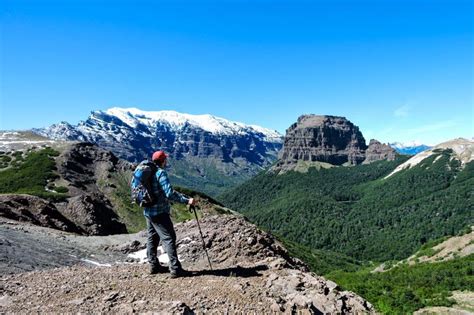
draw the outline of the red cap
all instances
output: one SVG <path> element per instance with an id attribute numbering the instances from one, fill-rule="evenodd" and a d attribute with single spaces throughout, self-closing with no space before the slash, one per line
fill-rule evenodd
<path id="1" fill-rule="evenodd" d="M 160 150 L 153 153 L 152 157 L 152 161 L 158 161 L 160 162 L 165 160 L 168 156 L 165 152 Z"/>

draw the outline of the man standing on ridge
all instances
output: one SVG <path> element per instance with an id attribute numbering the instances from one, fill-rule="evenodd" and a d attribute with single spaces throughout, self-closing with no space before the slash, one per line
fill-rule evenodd
<path id="1" fill-rule="evenodd" d="M 160 265 L 157 256 L 157 248 L 161 239 L 165 250 L 169 258 L 169 270 L 172 278 L 183 276 L 188 273 L 182 267 L 177 255 L 176 240 L 176 234 L 170 216 L 170 200 L 189 205 L 195 205 L 195 199 L 186 197 L 172 188 L 165 168 L 167 163 L 167 154 L 163 151 L 155 151 L 152 156 L 153 163 L 157 166 L 157 170 L 152 179 L 152 191 L 157 201 L 154 205 L 144 208 L 144 213 L 147 223 L 147 255 L 150 265 L 150 273 L 155 274 L 161 272 L 166 272 L 166 268 Z"/>

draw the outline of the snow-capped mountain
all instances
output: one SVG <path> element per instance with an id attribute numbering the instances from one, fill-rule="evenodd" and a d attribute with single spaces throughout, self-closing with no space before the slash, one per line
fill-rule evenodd
<path id="1" fill-rule="evenodd" d="M 87 120 L 80 122 L 76 127 L 66 122 L 62 122 L 43 129 L 34 129 L 36 133 L 44 135 L 56 140 L 73 140 L 85 138 L 95 133 L 111 133 L 108 131 L 119 131 L 120 127 L 138 129 L 142 131 L 153 131 L 162 126 L 171 131 L 179 132 L 188 127 L 196 128 L 215 135 L 233 136 L 254 135 L 267 142 L 281 143 L 283 136 L 276 131 L 254 125 L 248 125 L 243 123 L 230 121 L 226 119 L 210 115 L 195 115 L 179 113 L 175 111 L 143 111 L 136 108 L 123 108 L 116 107 L 103 111 L 93 111 Z M 115 124 L 117 128 L 108 129 L 104 127 L 107 124 Z"/>
<path id="2" fill-rule="evenodd" d="M 389 143 L 390 146 L 395 149 L 398 153 L 406 155 L 414 155 L 429 149 L 432 147 L 421 143 L 417 141 L 411 141 L 409 142 L 404 142 L 406 143 L 399 142 Z"/>
<path id="3" fill-rule="evenodd" d="M 56 140 L 70 140 L 91 142 L 110 150 L 120 157 L 133 162 L 137 162 L 149 157 L 154 150 L 165 150 L 170 154 L 173 167 L 170 171 L 176 178 L 178 183 L 216 194 L 228 182 L 237 183 L 252 176 L 275 161 L 282 144 L 283 136 L 276 131 L 253 125 L 248 125 L 209 115 L 193 115 L 180 113 L 173 111 L 144 111 L 134 108 L 121 108 L 115 107 L 104 111 L 93 111 L 88 119 L 75 126 L 66 122 L 62 122 L 43 129 L 33 129 L 35 133 Z"/>
<path id="4" fill-rule="evenodd" d="M 195 115 L 179 113 L 175 111 L 144 111 L 134 108 L 121 108 L 115 107 L 105 111 L 106 114 L 117 117 L 131 127 L 135 128 L 141 124 L 152 128 L 158 124 L 168 125 L 172 129 L 178 131 L 188 125 L 204 130 L 213 134 L 222 135 L 240 135 L 253 133 L 256 134 L 262 134 L 269 141 L 281 141 L 282 135 L 276 131 L 253 125 L 247 125 L 242 123 L 230 121 L 223 118 L 216 117 L 208 114 L 202 115 Z"/>

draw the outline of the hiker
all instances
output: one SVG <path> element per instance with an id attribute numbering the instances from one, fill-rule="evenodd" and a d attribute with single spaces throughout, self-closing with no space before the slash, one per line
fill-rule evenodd
<path id="1" fill-rule="evenodd" d="M 157 253 L 157 248 L 161 239 L 164 248 L 169 258 L 169 271 L 172 278 L 184 276 L 188 273 L 182 267 L 178 259 L 176 245 L 176 234 L 170 216 L 170 200 L 193 206 L 195 205 L 195 199 L 186 197 L 172 188 L 165 168 L 167 163 L 167 154 L 163 151 L 155 151 L 152 156 L 152 160 L 156 170 L 155 176 L 152 176 L 151 187 L 151 191 L 154 198 L 153 205 L 144 206 L 144 213 L 147 223 L 147 255 L 150 266 L 150 273 L 154 274 L 167 271 L 165 267 L 161 266 L 158 260 Z"/>

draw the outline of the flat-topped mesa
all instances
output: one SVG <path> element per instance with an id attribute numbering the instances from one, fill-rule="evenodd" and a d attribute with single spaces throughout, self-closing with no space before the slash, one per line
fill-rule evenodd
<path id="1" fill-rule="evenodd" d="M 297 122 L 292 125 L 287 129 L 283 147 L 280 156 L 280 160 L 277 166 L 288 166 L 295 164 L 299 161 L 319 162 L 323 162 L 335 165 L 341 165 L 345 164 L 354 165 L 362 163 L 365 158 L 364 152 L 367 148 L 364 138 L 358 127 L 344 117 L 321 115 L 303 115 L 298 118 Z"/>

